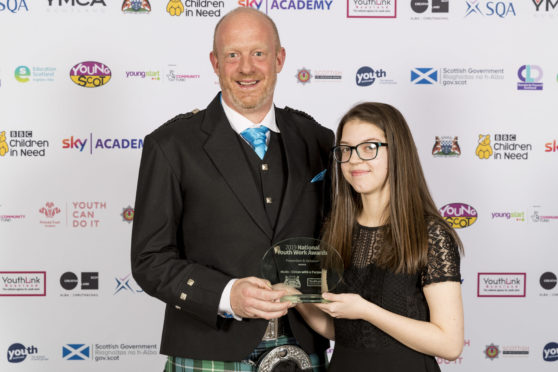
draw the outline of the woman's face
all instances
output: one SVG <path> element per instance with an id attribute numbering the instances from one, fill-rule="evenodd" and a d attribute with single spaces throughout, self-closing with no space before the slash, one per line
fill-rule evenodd
<path id="1" fill-rule="evenodd" d="M 372 196 L 379 197 L 385 201 L 389 200 L 388 161 L 388 151 L 386 146 L 379 146 L 377 156 L 371 160 L 362 160 L 353 148 L 349 161 L 341 164 L 341 169 L 344 177 L 354 190 L 364 196 Z M 343 128 L 340 143 L 342 145 L 356 146 L 364 142 L 386 142 L 385 133 L 378 127 L 371 123 L 362 121 L 358 119 L 348 120 Z"/>

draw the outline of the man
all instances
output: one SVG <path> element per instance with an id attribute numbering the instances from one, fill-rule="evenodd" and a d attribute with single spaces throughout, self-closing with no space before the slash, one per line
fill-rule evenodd
<path id="1" fill-rule="evenodd" d="M 318 371 L 328 342 L 313 332 L 296 311 L 289 311 L 290 303 L 278 301 L 286 292 L 272 289 L 266 280 L 260 278 L 260 259 L 273 243 L 293 237 L 318 235 L 325 212 L 324 203 L 328 197 L 326 178 L 320 178 L 329 163 L 328 155 L 333 142 L 333 133 L 315 122 L 307 115 L 291 109 L 278 109 L 273 106 L 273 94 L 277 75 L 284 66 L 285 55 L 274 22 L 264 14 L 249 8 L 238 8 L 223 17 L 215 29 L 213 50 L 209 57 L 222 90 L 205 110 L 176 117 L 146 137 L 140 166 L 132 240 L 132 271 L 135 279 L 145 292 L 167 303 L 160 353 L 170 356 L 165 371 L 189 371 L 196 367 L 195 371 L 254 371 L 259 356 L 274 346 L 297 343 L 308 355 Z M 251 145 L 249 132 L 254 129 L 262 132 L 263 138 Z"/>

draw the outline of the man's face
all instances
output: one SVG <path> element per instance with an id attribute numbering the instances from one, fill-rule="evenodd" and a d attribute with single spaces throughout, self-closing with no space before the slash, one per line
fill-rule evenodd
<path id="1" fill-rule="evenodd" d="M 215 51 L 210 54 L 210 59 L 215 72 L 219 77 L 223 98 L 230 107 L 247 117 L 258 117 L 265 114 L 271 107 L 273 100 L 273 93 L 276 81 L 276 76 L 282 69 L 285 58 L 285 52 L 283 48 L 278 51 L 272 27 L 264 17 L 254 14 L 241 12 L 230 16 L 224 20 L 218 28 L 215 40 Z"/>

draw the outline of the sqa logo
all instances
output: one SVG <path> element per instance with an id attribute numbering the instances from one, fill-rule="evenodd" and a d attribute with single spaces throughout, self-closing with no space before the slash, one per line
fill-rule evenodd
<path id="1" fill-rule="evenodd" d="M 109 67 L 104 64 L 99 62 L 88 61 L 86 62 L 81 62 L 77 64 L 70 69 L 70 79 L 76 84 L 82 87 L 93 88 L 105 85 L 110 81 L 112 75 Z"/>
<path id="2" fill-rule="evenodd" d="M 143 291 L 135 282 L 132 278 L 131 272 L 130 274 L 129 274 L 122 278 L 118 278 L 118 277 L 115 278 L 116 282 L 116 286 L 115 291 L 113 295 L 115 295 L 122 291 L 126 292 L 137 293 L 143 292 Z"/>
<path id="3" fill-rule="evenodd" d="M 411 83 L 419 85 L 425 85 L 436 84 L 438 81 L 438 70 L 431 68 L 415 68 L 411 70 Z"/>
<path id="4" fill-rule="evenodd" d="M 124 0 L 121 8 L 122 12 L 127 13 L 147 13 L 151 12 L 151 6 L 148 0 Z"/>
<path id="5" fill-rule="evenodd" d="M 467 7 L 465 17 L 466 17 L 472 14 L 477 14 L 483 16 L 493 16 L 495 15 L 501 18 L 504 18 L 511 14 L 511 15 L 516 16 L 516 13 L 512 1 L 506 3 L 501 1 L 489 1 L 485 4 L 481 4 L 480 0 L 466 0 Z"/>
<path id="6" fill-rule="evenodd" d="M 7 354 L 8 362 L 13 363 L 19 363 L 24 361 L 28 355 L 38 354 L 38 351 L 37 347 L 33 346 L 26 347 L 19 343 L 13 343 L 8 349 Z"/>
<path id="7" fill-rule="evenodd" d="M 22 10 L 29 11 L 28 7 L 26 3 L 26 0 L 4 0 L 0 1 L 0 12 L 2 12 L 6 10 L 12 13 L 17 13 Z"/>

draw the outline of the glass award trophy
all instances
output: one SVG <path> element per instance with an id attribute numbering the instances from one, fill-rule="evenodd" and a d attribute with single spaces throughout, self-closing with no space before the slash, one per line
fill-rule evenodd
<path id="1" fill-rule="evenodd" d="M 270 281 L 273 286 L 278 284 L 296 290 L 297 294 L 290 294 L 281 298 L 282 302 L 289 301 L 296 303 L 311 303 L 328 302 L 322 298 L 322 293 L 333 290 L 342 279 L 344 266 L 342 259 L 337 251 L 321 240 L 310 238 L 299 237 L 285 240 L 275 244 L 265 253 L 262 259 L 262 277 Z"/>

